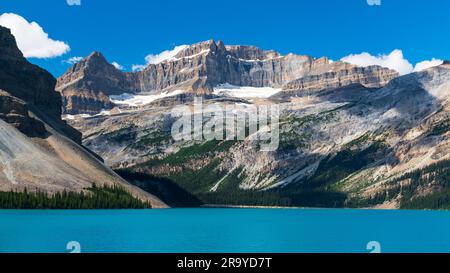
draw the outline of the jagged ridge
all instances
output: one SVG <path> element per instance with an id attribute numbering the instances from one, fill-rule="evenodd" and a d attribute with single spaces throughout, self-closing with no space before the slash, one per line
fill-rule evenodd
<path id="1" fill-rule="evenodd" d="M 199 95 L 211 94 L 215 86 L 226 83 L 238 86 L 292 88 L 301 89 L 306 85 L 308 90 L 315 88 L 320 89 L 357 83 L 370 87 L 380 87 L 399 75 L 397 72 L 382 67 L 371 67 L 363 69 L 359 69 L 352 65 L 341 62 L 331 62 L 327 57 L 316 59 L 309 56 L 301 56 L 293 54 L 282 56 L 276 51 L 265 51 L 253 46 L 225 46 L 222 41 L 215 42 L 211 40 L 192 45 L 182 50 L 172 58 L 157 64 L 149 64 L 144 70 L 134 73 L 125 73 L 116 69 L 99 53 L 95 52 L 79 63 L 70 68 L 65 74 L 58 79 L 57 90 L 62 93 L 65 107 L 65 113 L 73 114 L 84 113 L 97 113 L 103 109 L 111 109 L 113 105 L 107 96 L 122 93 L 156 93 L 166 90 L 181 90 Z"/>

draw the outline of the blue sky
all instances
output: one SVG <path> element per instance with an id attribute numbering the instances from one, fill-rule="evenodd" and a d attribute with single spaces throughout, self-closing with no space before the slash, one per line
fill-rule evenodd
<path id="1" fill-rule="evenodd" d="M 19 15 L 29 22 L 35 21 L 52 40 L 62 41 L 70 47 L 70 51 L 60 56 L 45 59 L 29 58 L 30 61 L 44 67 L 56 76 L 61 75 L 70 65 L 63 62 L 71 57 L 84 56 L 95 50 L 100 51 L 111 61 L 116 61 L 130 71 L 133 64 L 145 64 L 144 58 L 149 54 L 155 54 L 182 44 L 188 44 L 210 39 L 221 39 L 227 44 L 239 44 L 254 45 L 266 49 L 274 49 L 284 54 L 291 52 L 299 54 L 308 54 L 316 57 L 327 56 L 336 61 L 347 55 L 368 52 L 373 55 L 390 53 L 395 49 L 401 49 L 405 57 L 413 64 L 434 58 L 443 59 L 450 59 L 450 15 L 450 1 L 436 0 L 381 0 L 381 6 L 369 6 L 366 0 L 278 0 L 268 1 L 238 0 L 216 1 L 207 0 L 193 1 L 169 0 L 161 1 L 123 0 L 81 0 L 81 5 L 68 5 L 66 0 L 0 0 L 0 14 L 11 13 Z"/>

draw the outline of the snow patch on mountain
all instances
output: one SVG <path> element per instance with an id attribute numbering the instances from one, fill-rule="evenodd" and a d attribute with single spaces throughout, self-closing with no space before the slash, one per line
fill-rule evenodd
<path id="1" fill-rule="evenodd" d="M 242 98 L 268 98 L 282 91 L 282 88 L 262 87 L 237 86 L 226 83 L 227 84 L 222 84 L 215 87 L 213 93 L 216 95 L 233 97 Z"/>
<path id="2" fill-rule="evenodd" d="M 173 58 L 180 52 L 188 47 L 187 45 L 182 45 L 174 47 L 172 50 L 166 50 L 158 54 L 153 54 L 147 55 L 145 59 L 147 64 L 156 64 L 169 60 Z"/>
<path id="3" fill-rule="evenodd" d="M 174 90 L 176 91 L 168 92 L 163 92 L 159 94 L 143 95 L 137 95 L 126 93 L 119 95 L 113 95 L 109 97 L 112 102 L 117 105 L 124 105 L 133 107 L 142 106 L 150 103 L 159 99 L 160 99 L 177 95 L 183 93 L 183 91 L 181 90 Z"/>

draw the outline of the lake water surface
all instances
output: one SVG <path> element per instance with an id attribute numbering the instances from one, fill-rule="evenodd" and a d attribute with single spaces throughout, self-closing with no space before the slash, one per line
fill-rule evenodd
<path id="1" fill-rule="evenodd" d="M 341 252 L 370 252 L 367 248 L 368 242 L 373 242 L 369 248 L 388 252 L 450 252 L 450 212 L 420 211 L 334 210 L 284 209 L 204 209 L 130 210 L 87 210 L 83 211 L 9 210 L 0 211 L 0 252 L 69 252 L 66 245 L 72 241 L 78 242 L 82 252 L 166 253 L 213 252 L 252 253 Z"/>

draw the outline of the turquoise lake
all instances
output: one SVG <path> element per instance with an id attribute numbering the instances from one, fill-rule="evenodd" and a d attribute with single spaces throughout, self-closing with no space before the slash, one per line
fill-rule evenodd
<path id="1" fill-rule="evenodd" d="M 368 253 L 367 244 L 374 240 L 382 252 L 450 252 L 450 212 L 420 211 L 335 210 L 285 209 L 167 209 L 163 210 L 96 210 L 86 211 L 6 210 L 0 211 L 0 252 L 34 252 L 68 253 L 67 244 L 72 241 L 78 242 L 83 253 L 114 253 L 119 252 L 130 253 L 188 253 L 192 252 L 209 253 L 231 252 L 236 253 L 273 253 L 322 252 L 344 253 L 351 252 Z"/>

